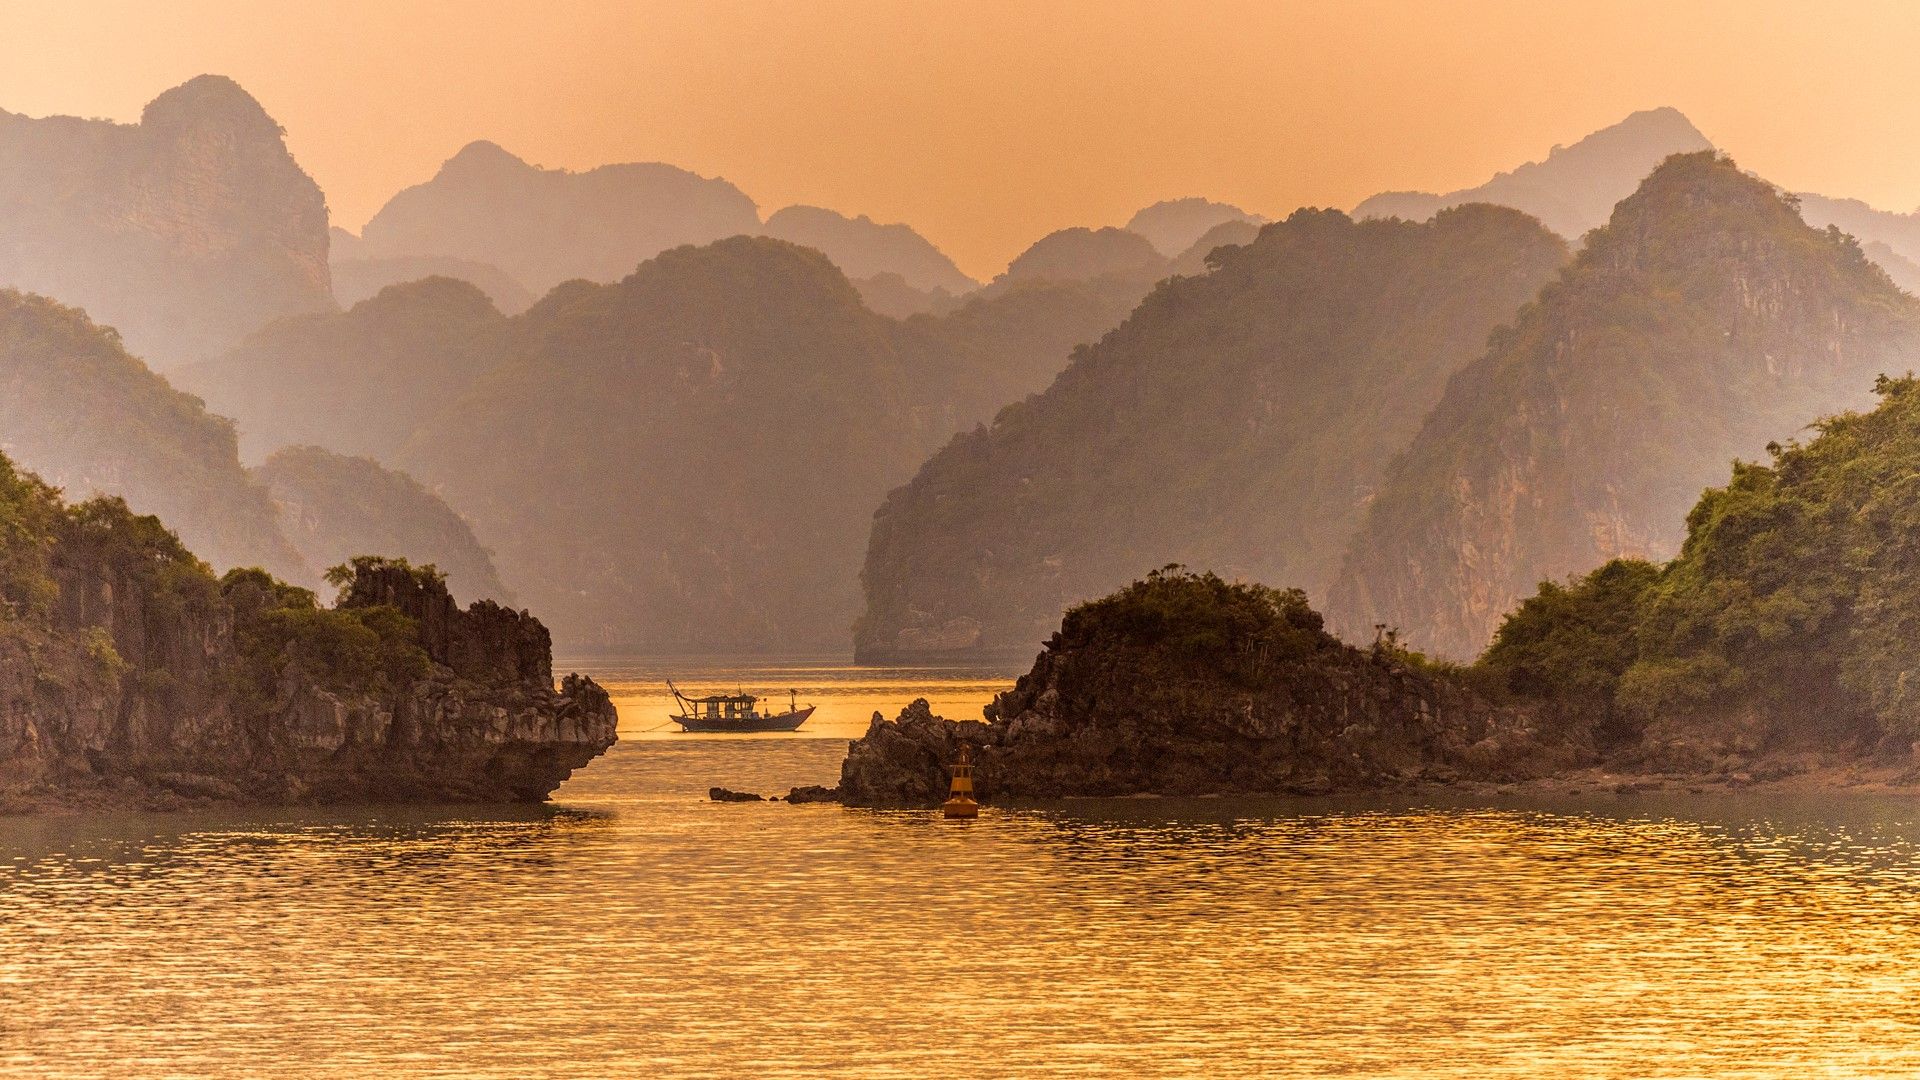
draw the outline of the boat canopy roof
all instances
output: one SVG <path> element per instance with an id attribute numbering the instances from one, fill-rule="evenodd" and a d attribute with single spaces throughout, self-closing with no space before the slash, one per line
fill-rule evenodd
<path id="1" fill-rule="evenodd" d="M 695 703 L 725 703 L 729 702 L 750 704 L 759 700 L 758 696 L 745 694 L 735 695 L 714 695 L 699 697 L 683 696 L 684 700 Z"/>

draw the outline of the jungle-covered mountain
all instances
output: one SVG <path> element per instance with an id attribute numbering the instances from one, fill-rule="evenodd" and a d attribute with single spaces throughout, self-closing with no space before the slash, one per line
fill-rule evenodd
<path id="1" fill-rule="evenodd" d="M 1198 197 L 1160 201 L 1136 212 L 1125 225 L 1125 230 L 1146 237 L 1162 255 L 1171 258 L 1178 256 L 1193 246 L 1210 231 L 1227 222 L 1238 222 L 1257 227 L 1266 223 L 1268 219 L 1235 206 Z"/>
<path id="2" fill-rule="evenodd" d="M 977 289 L 981 284 L 961 272 L 951 259 L 907 224 L 880 224 L 863 214 L 854 219 L 824 208 L 797 205 L 784 208 L 769 216 L 761 230 L 762 234 L 821 251 L 854 282 L 885 274 L 898 274 L 911 289 L 930 294 L 942 291 L 956 297 Z"/>
<path id="3" fill-rule="evenodd" d="M 614 282 L 630 274 L 638 263 L 668 248 L 758 231 L 761 225 L 754 202 L 732 184 L 659 163 L 610 164 L 579 173 L 532 166 L 489 141 L 472 142 L 444 164 L 433 179 L 397 193 L 361 231 L 365 257 L 444 256 L 497 266 L 537 295 L 573 277 Z"/>
<path id="4" fill-rule="evenodd" d="M 1920 304 L 1899 291 L 1850 236 L 1805 225 L 1790 198 L 1711 152 L 1675 156 L 1660 166 L 1588 241 L 1576 260 L 1492 340 L 1487 353 L 1460 373 L 1381 487 L 1331 597 L 1329 618 L 1349 635 L 1376 624 L 1396 625 L 1414 647 L 1448 657 L 1469 658 L 1484 649 L 1502 615 L 1543 580 L 1557 580 L 1618 556 L 1664 559 L 1680 547 L 1683 513 L 1733 457 L 1756 455 L 1769 441 L 1792 438 L 1810 419 L 1858 404 L 1878 373 L 1908 370 L 1920 356 Z"/>
<path id="5" fill-rule="evenodd" d="M 1569 584 L 1546 583 L 1501 625 L 1481 665 L 1515 695 L 1561 701 L 1589 715 L 1607 717 L 1620 739 L 1642 738 L 1662 767 L 1700 770 L 1723 743 L 1786 750 L 1839 741 L 1904 757 L 1920 735 L 1920 467 L 1920 384 L 1910 376 L 1877 381 L 1878 407 L 1823 420 L 1810 441 L 1771 445 L 1768 464 L 1736 463 L 1729 483 L 1705 493 L 1688 515 L 1678 556 L 1664 565 L 1616 560 Z"/>
<path id="6" fill-rule="evenodd" d="M 1523 164 L 1480 185 L 1441 195 L 1422 192 L 1386 192 L 1363 201 L 1352 211 L 1355 218 L 1390 217 L 1423 220 L 1444 207 L 1479 202 L 1515 207 L 1534 216 L 1569 240 L 1578 240 L 1585 232 L 1606 222 L 1616 203 L 1631 194 L 1652 169 L 1672 154 L 1711 150 L 1713 145 L 1677 110 L 1665 107 L 1637 112 L 1570 145 L 1554 147 L 1544 160 Z"/>
<path id="7" fill-rule="evenodd" d="M 405 559 L 415 565 L 436 567 L 455 597 L 465 601 L 488 599 L 512 607 L 516 597 L 500 580 L 488 551 L 477 542 L 470 526 L 436 495 L 408 475 L 386 468 L 368 458 L 339 455 L 314 446 L 294 446 L 277 451 L 251 473 L 274 500 L 282 530 L 310 567 L 327 568 L 347 564 L 357 557 L 375 555 Z"/>
<path id="8" fill-rule="evenodd" d="M 915 408 L 915 370 L 895 346 L 897 323 L 868 310 L 844 275 L 818 252 L 769 238 L 738 236 L 703 247 L 670 249 L 609 286 L 577 281 L 555 290 L 514 323 L 505 360 L 416 434 L 397 462 L 466 514 L 509 582 L 570 642 L 662 650 L 827 647 L 841 643 L 858 606 L 857 568 L 873 506 L 951 431 Z"/>
<path id="9" fill-rule="evenodd" d="M 178 523 L 179 533 L 217 567 L 260 566 L 289 579 L 305 580 L 312 571 L 282 535 L 267 491 L 253 482 L 240 464 L 232 422 L 208 413 L 199 399 L 176 390 L 126 350 L 113 330 L 95 324 L 84 312 L 37 296 L 0 289 L 0 452 L 78 499 L 102 495 L 123 497 L 137 512 L 165 515 Z"/>
<path id="10" fill-rule="evenodd" d="M 389 461 L 424 418 L 449 404 L 495 362 L 506 320 L 476 285 L 442 276 L 391 286 L 348 310 L 286 317 L 262 329 L 220 359 L 181 370 L 180 384 L 205 398 L 212 409 L 239 422 L 242 453 L 254 462 L 283 446 L 309 444 Z"/>
<path id="11" fill-rule="evenodd" d="M 1523 213 L 1475 205 L 1439 214 L 1431 222 L 1355 221 L 1336 211 L 1302 211 L 1263 229 L 1250 245 L 1217 249 L 1212 273 L 1163 283 L 1116 331 L 1083 350 L 1043 394 L 1003 410 L 992 424 L 956 438 L 888 499 L 875 518 L 863 578 L 868 603 L 855 637 L 859 654 L 880 657 L 1030 646 L 1056 625 L 1062 609 L 1131 580 L 1142 567 L 1178 562 L 1324 590 L 1385 464 L 1411 437 L 1453 373 L 1483 351 L 1488 333 L 1537 290 L 1566 259 L 1566 244 Z"/>
<path id="12" fill-rule="evenodd" d="M 0 286 L 38 293 L 84 308 L 99 322 L 115 327 L 130 349 L 162 368 L 215 355 L 274 317 L 330 307 L 326 205 L 320 190 L 287 152 L 281 129 L 251 96 L 228 78 L 203 75 L 156 97 L 134 125 L 66 117 L 32 118 L 0 110 Z"/>
<path id="13" fill-rule="evenodd" d="M 989 296 L 1024 284 L 1043 281 L 1116 282 L 1144 290 L 1166 275 L 1169 261 L 1143 235 L 1112 227 L 1092 228 L 1076 227 L 1054 231 L 1033 244 L 1010 263 L 1007 269 L 985 288 Z"/>

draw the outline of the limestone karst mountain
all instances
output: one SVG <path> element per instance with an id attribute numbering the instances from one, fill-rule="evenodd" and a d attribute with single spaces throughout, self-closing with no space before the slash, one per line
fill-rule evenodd
<path id="1" fill-rule="evenodd" d="M 1133 579 L 1142 568 L 1177 562 L 1324 591 L 1372 489 L 1455 372 L 1482 352 L 1487 334 L 1539 288 L 1567 258 L 1564 242 L 1512 209 L 1476 206 L 1449 211 L 1428 222 L 1355 222 L 1335 211 L 1303 211 L 1264 229 L 1248 246 L 1220 248 L 1215 270 L 1160 285 L 1120 327 L 1082 351 L 1043 394 L 1003 410 L 991 426 L 958 436 L 891 495 L 875 518 L 863 578 L 868 603 L 855 635 L 860 656 L 898 658 L 986 649 L 1029 649 L 1056 624 L 1063 608 Z"/>
<path id="2" fill-rule="evenodd" d="M 260 566 L 289 579 L 306 580 L 313 572 L 279 530 L 270 498 L 241 468 L 232 423 L 208 413 L 199 399 L 176 390 L 126 350 L 116 335 L 80 311 L 37 296 L 0 289 L 0 452 L 77 499 L 100 495 L 122 496 L 137 512 L 162 515 L 177 525 L 180 536 L 216 567 Z"/>
<path id="3" fill-rule="evenodd" d="M 841 644 L 858 604 L 857 568 L 871 510 L 951 429 L 915 408 L 915 372 L 895 347 L 896 322 L 867 310 L 846 277 L 820 253 L 769 238 L 743 236 L 660 254 L 614 285 L 574 282 L 546 296 L 516 322 L 506 359 L 415 435 L 397 462 L 469 517 L 508 582 L 571 643 L 652 649 L 805 648 Z"/>
<path id="4" fill-rule="evenodd" d="M 442 500 L 408 475 L 386 468 L 369 458 L 340 455 L 314 446 L 294 446 L 277 451 L 250 473 L 267 489 L 277 509 L 282 530 L 312 568 L 331 568 L 368 554 L 405 559 L 415 565 L 431 565 L 444 575 L 452 594 L 467 601 L 490 600 L 512 607 L 516 597 L 500 580 L 489 552 L 478 543 L 469 525 Z"/>
<path id="5" fill-rule="evenodd" d="M 641 262 L 666 249 L 760 230 L 755 203 L 732 184 L 660 163 L 610 164 L 579 173 L 534 167 L 491 142 L 470 143 L 444 165 L 431 180 L 397 193 L 361 231 L 365 257 L 442 256 L 497 266 L 537 295 L 573 277 L 604 282 L 622 279 Z"/>
<path id="6" fill-rule="evenodd" d="M 424 417 L 447 405 L 492 364 L 506 320 L 477 286 L 443 276 L 389 287 L 348 310 L 288 317 L 265 327 L 218 360 L 185 368 L 176 375 L 181 385 L 203 396 L 214 410 L 239 422 L 242 455 L 255 462 L 284 445 L 314 444 L 348 454 L 390 460 Z"/>
<path id="7" fill-rule="evenodd" d="M 1896 285 L 1911 294 L 1920 295 L 1920 264 L 1902 255 L 1885 242 L 1875 241 L 1862 242 L 1862 249 L 1869 259 L 1882 268 Z"/>
<path id="8" fill-rule="evenodd" d="M 769 216 L 761 231 L 769 236 L 821 251 L 852 280 L 858 281 L 884 274 L 897 274 L 913 289 L 931 294 L 939 289 L 957 297 L 978 288 L 980 283 L 965 275 L 946 255 L 907 224 L 880 224 L 863 214 L 853 219 L 824 208 L 799 205 L 785 207 Z"/>
<path id="9" fill-rule="evenodd" d="M 162 368 L 216 354 L 275 317 L 330 307 L 326 205 L 320 190 L 287 152 L 280 126 L 238 84 L 219 76 L 201 76 L 156 97 L 134 125 L 65 117 L 32 118 L 0 111 L 0 285 L 38 293 L 84 308 L 100 324 L 113 326 L 132 351 Z"/>
<path id="10" fill-rule="evenodd" d="M 1572 240 L 1606 222 L 1616 203 L 1631 194 L 1650 171 L 1670 155 L 1713 149 L 1711 144 L 1678 109 L 1658 108 L 1637 112 L 1566 147 L 1555 147 L 1544 160 L 1523 164 L 1476 187 L 1439 195 L 1421 192 L 1387 192 L 1365 200 L 1352 212 L 1356 218 L 1389 217 L 1423 220 L 1440 209 L 1475 201 L 1515 207 L 1535 216 L 1553 230 Z"/>
<path id="11" fill-rule="evenodd" d="M 1920 303 L 1902 294 L 1845 234 L 1806 226 L 1789 198 L 1709 151 L 1669 158 L 1590 237 L 1576 261 L 1492 341 L 1488 352 L 1459 373 L 1374 498 L 1330 600 L 1329 619 L 1352 634 L 1378 624 L 1396 625 L 1415 647 L 1449 657 L 1469 658 L 1484 648 L 1500 618 L 1540 582 L 1586 571 L 1613 556 L 1670 557 L 1682 540 L 1686 511 L 1733 457 L 1758 456 L 1770 441 L 1793 439 L 1814 418 L 1865 402 L 1877 374 L 1909 370 L 1920 357 Z"/>
<path id="12" fill-rule="evenodd" d="M 1228 222 L 1238 222 L 1257 227 L 1269 219 L 1231 205 L 1197 197 L 1186 198 L 1162 201 L 1137 211 L 1125 226 L 1126 230 L 1146 237 L 1161 254 L 1169 258 L 1180 256 L 1210 231 Z"/>

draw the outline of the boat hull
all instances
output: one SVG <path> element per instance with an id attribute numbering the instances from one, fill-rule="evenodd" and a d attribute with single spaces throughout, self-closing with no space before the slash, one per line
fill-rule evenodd
<path id="1" fill-rule="evenodd" d="M 750 720 L 680 716 L 672 717 L 673 721 L 679 724 L 685 732 L 720 733 L 784 732 L 797 730 L 816 710 L 812 705 L 796 711 L 770 716 L 757 717 Z"/>

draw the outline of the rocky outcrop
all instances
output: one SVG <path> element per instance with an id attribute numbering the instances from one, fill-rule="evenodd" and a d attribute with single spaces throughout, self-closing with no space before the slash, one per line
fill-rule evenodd
<path id="1" fill-rule="evenodd" d="M 99 320 L 116 328 L 133 351 L 162 367 L 215 354 L 278 315 L 330 308 L 326 204 L 320 189 L 289 156 L 280 126 L 239 86 L 220 76 L 200 76 L 155 98 L 135 126 L 69 117 L 32 118 L 0 112 L 0 282 L 83 307 Z"/>
<path id="2" fill-rule="evenodd" d="M 1330 793 L 1464 779 L 1509 781 L 1541 776 L 1593 759 L 1592 739 L 1581 727 L 1526 708 L 1495 706 L 1454 677 L 1417 668 L 1388 643 L 1360 650 L 1326 635 L 1300 595 L 1222 583 L 1210 575 L 1158 574 L 1108 599 L 1075 609 L 1028 673 L 986 709 L 986 721 L 945 721 L 917 700 L 891 722 L 876 714 L 866 734 L 850 746 L 839 785 L 840 801 L 858 806 L 931 806 L 947 795 L 949 768 L 962 741 L 974 747 L 976 789 L 983 800 L 1143 794 Z"/>
<path id="3" fill-rule="evenodd" d="M 217 580 L 153 519 L 136 517 L 115 501 L 60 507 L 47 489 L 0 460 L 0 507 L 22 525 L 0 548 L 0 810 L 73 806 L 166 807 L 194 801 L 268 802 L 538 800 L 615 741 L 615 710 L 603 689 L 575 674 L 554 688 L 546 631 L 534 617 L 483 603 L 457 610 L 437 575 L 383 560 L 362 560 L 334 609 L 257 571 L 235 571 Z"/>

